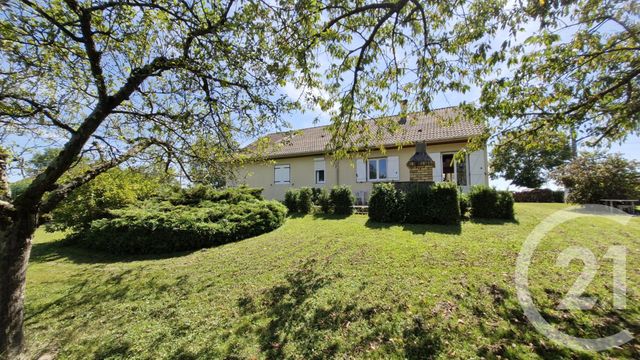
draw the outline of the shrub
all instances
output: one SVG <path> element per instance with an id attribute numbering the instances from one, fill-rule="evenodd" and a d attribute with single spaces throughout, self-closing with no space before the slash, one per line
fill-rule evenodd
<path id="1" fill-rule="evenodd" d="M 397 190 L 393 184 L 389 183 L 380 183 L 374 185 L 369 201 L 368 213 L 371 220 L 381 222 L 400 222 L 404 221 L 404 198 L 403 193 Z"/>
<path id="2" fill-rule="evenodd" d="M 352 193 L 350 188 L 347 186 L 337 186 L 332 188 L 330 195 L 331 203 L 335 214 L 344 215 L 348 215 L 352 214 L 355 198 Z"/>
<path id="3" fill-rule="evenodd" d="M 454 224 L 459 223 L 461 214 L 458 199 L 458 189 L 456 184 L 449 182 L 441 182 L 436 184 L 431 188 L 432 192 L 431 202 L 427 205 L 433 218 L 433 222 L 437 224 Z"/>
<path id="4" fill-rule="evenodd" d="M 476 218 L 494 218 L 496 213 L 497 213 L 496 208 L 497 199 L 498 195 L 496 190 L 487 186 L 481 185 L 476 185 L 471 188 L 469 195 L 471 206 L 471 217 Z"/>
<path id="5" fill-rule="evenodd" d="M 225 188 L 223 189 L 216 188 L 211 185 L 205 185 L 199 184 L 192 187 L 180 189 L 176 193 L 169 196 L 169 201 L 175 205 L 196 205 L 203 201 L 209 201 L 217 203 L 221 203 L 236 204 L 243 201 L 248 201 L 263 200 L 261 188 L 250 188 L 245 186 Z"/>
<path id="6" fill-rule="evenodd" d="M 404 184 L 400 190 L 393 184 L 375 184 L 369 203 L 369 216 L 373 221 L 388 222 L 403 222 L 421 224 L 457 224 L 460 220 L 460 209 L 457 186 L 452 183 L 440 183 L 427 186 L 420 184 Z"/>
<path id="7" fill-rule="evenodd" d="M 312 203 L 313 192 L 311 188 L 307 187 L 303 187 L 298 191 L 297 202 L 296 208 L 298 212 L 306 214 L 311 213 L 313 209 L 313 201 Z"/>
<path id="8" fill-rule="evenodd" d="M 282 225 L 286 216 L 286 207 L 275 201 L 255 201 L 234 204 L 224 203 L 202 202 L 200 206 L 173 205 L 169 202 L 152 202 L 111 212 L 112 218 L 106 218 L 93 221 L 90 226 L 77 237 L 79 244 L 86 247 L 116 253 L 138 254 L 159 253 L 192 250 L 219 245 L 258 235 L 275 229 Z"/>
<path id="9" fill-rule="evenodd" d="M 568 191 L 567 202 L 585 204 L 599 204 L 601 199 L 637 199 L 640 195 L 640 165 L 639 161 L 628 160 L 617 154 L 608 155 L 601 153 L 583 153 L 569 163 L 559 167 L 551 173 L 551 177 L 555 182 L 563 185 Z"/>
<path id="10" fill-rule="evenodd" d="M 136 169 L 127 169 L 113 168 L 75 190 L 51 212 L 51 222 L 47 224 L 46 229 L 50 231 L 67 230 L 78 231 L 89 226 L 92 221 L 107 216 L 110 210 L 120 209 L 135 204 L 139 201 L 148 199 L 161 193 L 167 184 L 163 183 L 161 179 L 142 172 Z"/>
<path id="11" fill-rule="evenodd" d="M 533 190 L 518 192 L 513 193 L 514 200 L 517 202 L 539 202 L 543 203 L 560 202 L 564 202 L 564 191 L 553 191 L 549 189 L 533 189 Z"/>
<path id="12" fill-rule="evenodd" d="M 461 217 L 465 217 L 470 208 L 470 202 L 469 197 L 467 194 L 461 193 L 459 195 L 459 204 Z"/>
<path id="13" fill-rule="evenodd" d="M 404 218 L 407 223 L 422 224 L 428 224 L 433 223 L 432 191 L 431 187 L 419 186 L 414 186 L 412 187 L 406 187 L 403 193 L 405 194 L 404 205 Z"/>
<path id="14" fill-rule="evenodd" d="M 469 195 L 471 206 L 471 217 L 476 218 L 489 218 L 510 219 L 514 219 L 514 213 L 513 206 L 514 202 L 512 194 L 506 191 L 497 191 L 496 189 L 481 185 L 473 186 Z"/>
<path id="15" fill-rule="evenodd" d="M 495 217 L 502 219 L 510 220 L 514 219 L 514 199 L 512 193 L 507 191 L 498 191 L 497 194 L 496 210 L 497 212 Z"/>
<path id="16" fill-rule="evenodd" d="M 298 198 L 299 194 L 298 190 L 291 188 L 286 191 L 284 200 L 284 204 L 287 208 L 290 214 L 291 213 L 296 213 L 298 210 L 297 205 L 298 207 Z"/>
<path id="17" fill-rule="evenodd" d="M 331 199 L 329 193 L 326 189 L 323 189 L 318 197 L 318 206 L 320 207 L 320 211 L 325 214 L 329 214 L 331 211 L 332 206 Z"/>
<path id="18" fill-rule="evenodd" d="M 312 197 L 311 198 L 314 205 L 319 206 L 320 204 L 320 197 L 322 193 L 325 190 L 322 188 L 318 188 L 314 187 L 312 188 L 311 189 L 312 193 Z"/>

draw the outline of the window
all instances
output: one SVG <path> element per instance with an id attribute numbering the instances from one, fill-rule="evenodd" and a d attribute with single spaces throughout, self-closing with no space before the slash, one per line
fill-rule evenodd
<path id="1" fill-rule="evenodd" d="M 368 160 L 368 177 L 370 181 L 379 181 L 387 179 L 387 158 L 380 158 L 378 159 L 372 159 Z"/>
<path id="2" fill-rule="evenodd" d="M 325 162 L 324 158 L 316 158 L 318 159 L 314 159 L 314 163 L 315 183 L 318 184 L 324 184 L 325 182 Z"/>
<path id="3" fill-rule="evenodd" d="M 290 184 L 290 165 L 275 165 L 274 170 L 274 184 Z"/>
<path id="4" fill-rule="evenodd" d="M 453 182 L 460 186 L 467 186 L 467 161 L 459 162 L 454 161 L 454 156 L 453 152 L 448 154 L 442 154 L 442 181 L 446 181 Z"/>

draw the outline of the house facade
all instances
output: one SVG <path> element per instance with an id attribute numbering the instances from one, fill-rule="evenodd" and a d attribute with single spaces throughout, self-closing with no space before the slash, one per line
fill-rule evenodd
<path id="1" fill-rule="evenodd" d="M 432 182 L 449 181 L 454 182 L 464 191 L 477 184 L 488 184 L 487 153 L 485 148 L 466 154 L 465 161 L 455 162 L 454 155 L 466 146 L 470 138 L 482 134 L 484 127 L 465 120 L 458 120 L 450 124 L 446 122 L 457 114 L 456 108 L 433 110 L 428 114 L 420 113 L 408 114 L 406 118 L 392 118 L 399 123 L 399 130 L 382 136 L 377 144 L 373 144 L 365 155 L 349 159 L 335 160 L 324 153 L 331 138 L 325 127 L 302 129 L 292 133 L 276 133 L 267 135 L 270 145 L 262 160 L 248 163 L 238 168 L 230 184 L 264 188 L 264 198 L 282 200 L 288 188 L 313 187 L 329 189 L 337 184 L 350 186 L 359 204 L 366 204 L 374 184 L 378 182 Z"/>

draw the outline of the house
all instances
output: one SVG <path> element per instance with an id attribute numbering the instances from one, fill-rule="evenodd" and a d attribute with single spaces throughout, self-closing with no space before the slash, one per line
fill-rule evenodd
<path id="1" fill-rule="evenodd" d="M 466 161 L 457 163 L 453 161 L 454 154 L 464 147 L 470 138 L 483 133 L 485 127 L 463 119 L 446 124 L 446 120 L 454 118 L 461 113 L 456 107 L 433 110 L 428 113 L 413 113 L 403 117 L 395 116 L 387 119 L 398 122 L 398 131 L 391 133 L 385 131 L 369 148 L 366 156 L 356 156 L 352 159 L 332 160 L 325 152 L 331 138 L 326 126 L 314 127 L 292 132 L 280 132 L 267 135 L 268 143 L 273 144 L 267 150 L 262 160 L 248 163 L 237 169 L 234 179 L 229 182 L 233 185 L 245 185 L 264 188 L 264 196 L 268 199 L 282 200 L 287 189 L 305 187 L 331 188 L 336 185 L 349 185 L 359 204 L 366 204 L 375 182 L 406 182 L 451 181 L 457 183 L 463 191 L 468 191 L 471 185 L 488 184 L 486 148 L 466 154 Z M 375 120 L 368 120 L 372 130 L 376 125 Z M 255 142 L 249 148 L 257 146 Z"/>

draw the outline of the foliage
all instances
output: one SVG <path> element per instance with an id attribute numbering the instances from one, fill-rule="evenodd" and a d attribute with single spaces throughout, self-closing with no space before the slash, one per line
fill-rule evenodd
<path id="1" fill-rule="evenodd" d="M 442 182 L 427 186 L 420 186 L 404 187 L 402 191 L 395 188 L 394 184 L 376 184 L 369 201 L 369 216 L 371 220 L 381 222 L 403 222 L 417 224 L 458 224 L 461 217 L 457 186 L 452 183 Z"/>
<path id="2" fill-rule="evenodd" d="M 568 189 L 567 202 L 585 204 L 600 204 L 602 198 L 621 199 L 638 199 L 640 195 L 640 179 L 639 162 L 625 159 L 619 154 L 606 155 L 602 153 L 583 153 L 571 162 L 557 169 L 551 174 L 553 179 Z"/>
<path id="3" fill-rule="evenodd" d="M 638 133 L 640 118 L 640 88 L 638 63 L 640 59 L 640 27 L 638 23 L 640 8 L 634 0 L 607 1 L 595 0 L 571 0 L 567 1 L 532 1 L 524 2 L 513 10 L 513 22 L 519 24 L 538 22 L 540 26 L 523 41 L 515 39 L 520 31 L 516 31 L 487 57 L 488 63 L 499 68 L 507 67 L 509 71 L 503 71 L 503 75 L 487 81 L 483 85 L 481 99 L 483 115 L 497 120 L 498 125 L 493 134 L 518 133 L 517 141 L 523 145 L 545 143 L 544 135 L 559 130 L 565 132 L 571 131 L 577 136 L 593 144 L 624 139 L 629 133 Z"/>
<path id="4" fill-rule="evenodd" d="M 44 150 L 33 155 L 29 161 L 25 171 L 29 177 L 34 177 L 36 176 L 46 169 L 47 166 L 57 157 L 60 152 L 60 149 L 52 147 Z"/>
<path id="5" fill-rule="evenodd" d="M 336 186 L 331 189 L 330 196 L 332 207 L 335 214 L 342 215 L 348 215 L 352 214 L 353 210 L 352 206 L 353 206 L 355 202 L 355 198 L 351 191 L 350 187 L 344 185 L 342 186 Z"/>
<path id="6" fill-rule="evenodd" d="M 381 222 L 400 222 L 404 221 L 404 214 L 405 210 L 404 205 L 404 194 L 396 189 L 393 183 L 379 183 L 374 185 L 373 190 L 369 199 L 368 210 L 369 218 L 374 221 Z"/>
<path id="7" fill-rule="evenodd" d="M 124 253 L 132 254 L 165 253 L 198 249 L 227 243 L 258 235 L 276 229 L 284 223 L 287 209 L 277 201 L 252 200 L 252 201 L 241 201 L 237 203 L 216 203 L 205 201 L 196 206 L 174 205 L 168 202 L 149 202 L 141 206 L 133 206 L 111 212 L 112 218 L 95 220 L 86 231 L 82 232 L 77 238 L 80 245 L 117 254 Z"/>
<path id="8" fill-rule="evenodd" d="M 297 205 L 296 207 L 298 212 L 305 214 L 310 214 L 313 210 L 313 205 L 314 205 L 312 200 L 313 196 L 313 192 L 311 188 L 307 187 L 303 187 L 299 189 L 297 197 Z"/>
<path id="9" fill-rule="evenodd" d="M 318 206 L 320 207 L 320 211 L 325 214 L 329 214 L 332 210 L 332 205 L 331 198 L 329 192 L 325 189 L 323 188 L 320 193 L 318 197 Z"/>
<path id="10" fill-rule="evenodd" d="M 96 177 L 92 182 L 85 184 L 74 191 L 51 212 L 51 220 L 47 225 L 47 231 L 69 230 L 76 231 L 88 227 L 91 221 L 107 216 L 110 210 L 118 209 L 135 204 L 139 201 L 161 194 L 170 184 L 163 183 L 160 179 L 150 176 L 137 169 L 128 169 L 114 168 Z"/>
<path id="11" fill-rule="evenodd" d="M 470 208 L 470 200 L 468 194 L 467 194 L 460 192 L 459 195 L 459 204 L 461 217 L 465 217 Z"/>
<path id="12" fill-rule="evenodd" d="M 24 193 L 24 192 L 31 183 L 33 179 L 29 178 L 27 178 L 14 182 L 10 184 L 11 197 L 14 199 L 18 197 L 20 195 Z"/>
<path id="13" fill-rule="evenodd" d="M 298 212 L 298 206 L 299 192 L 298 190 L 293 188 L 288 188 L 285 194 L 284 200 L 284 204 L 287 208 L 289 213 L 294 213 Z"/>
<path id="14" fill-rule="evenodd" d="M 491 160 L 492 178 L 503 177 L 514 185 L 529 188 L 540 188 L 547 180 L 549 171 L 562 164 L 572 156 L 568 138 L 565 134 L 557 132 L 551 132 L 547 134 L 538 134 L 540 141 L 527 143 L 516 142 L 517 134 L 511 134 L 502 138 L 500 142 L 493 146 Z"/>
<path id="15" fill-rule="evenodd" d="M 515 202 L 545 202 L 549 203 L 553 202 L 564 203 L 564 191 L 562 190 L 554 191 L 550 189 L 533 189 L 533 190 L 518 192 L 514 192 L 513 195 Z"/>
<path id="16" fill-rule="evenodd" d="M 263 200 L 262 193 L 263 189 L 259 188 L 250 188 L 245 186 L 233 187 L 219 189 L 212 185 L 206 185 L 198 184 L 188 188 L 181 188 L 175 193 L 168 196 L 168 200 L 175 205 L 196 205 L 204 201 L 208 201 L 217 203 L 234 204 L 245 201 Z"/>
<path id="17" fill-rule="evenodd" d="M 498 191 L 494 188 L 482 185 L 477 185 L 472 187 L 469 196 L 471 207 L 471 218 L 483 218 L 487 219 L 492 218 L 510 220 L 514 219 L 514 204 L 513 195 L 507 191 Z"/>
<path id="18" fill-rule="evenodd" d="M 314 205 L 319 206 L 320 204 L 320 198 L 324 190 L 326 189 L 322 188 L 313 187 L 312 189 L 311 187 L 312 195 L 312 201 Z"/>

